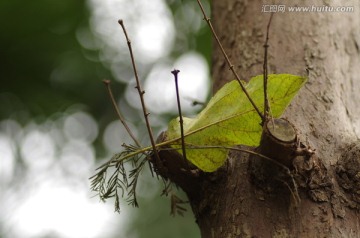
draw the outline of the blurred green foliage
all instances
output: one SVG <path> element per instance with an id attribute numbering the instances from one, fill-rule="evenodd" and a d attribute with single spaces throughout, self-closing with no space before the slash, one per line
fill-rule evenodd
<path id="1" fill-rule="evenodd" d="M 83 48 L 77 39 L 79 31 L 86 30 L 90 32 L 89 23 L 90 11 L 86 0 L 41 0 L 35 1 L 13 0 L 0 0 L 0 120 L 11 118 L 23 125 L 30 121 L 36 121 L 40 123 L 56 113 L 63 113 L 70 107 L 74 105 L 88 112 L 96 119 L 100 129 L 98 143 L 94 145 L 97 152 L 103 150 L 99 141 L 106 125 L 116 118 L 101 80 L 105 78 L 112 79 L 112 75 L 106 64 L 100 60 L 98 49 Z M 194 221 L 192 211 L 187 211 L 186 218 L 170 218 L 170 201 L 164 198 L 156 199 L 145 197 L 140 202 L 141 209 L 133 211 L 128 231 L 136 237 L 199 237 L 199 232 Z M 210 33 L 204 26 L 197 31 L 187 31 L 188 23 L 184 21 L 186 13 L 180 14 L 185 5 L 190 9 L 196 9 L 195 1 L 189 0 L 167 0 L 168 5 L 175 17 L 175 24 L 177 31 L 177 41 L 187 40 L 188 49 L 196 51 L 204 55 L 210 65 L 211 44 Z M 125 89 L 125 85 L 118 82 L 113 84 L 114 93 L 120 95 Z M 184 49 L 174 47 L 170 57 L 175 58 L 183 53 Z M 152 190 L 158 190 L 157 195 L 161 193 L 160 186 Z"/>
<path id="2" fill-rule="evenodd" d="M 203 19 L 203 17 L 198 6 L 197 2 L 192 0 L 166 0 L 170 9 L 174 16 L 174 20 L 175 26 L 177 30 L 178 39 L 179 41 L 179 36 L 185 36 L 188 43 L 190 49 L 197 51 L 205 57 L 210 67 L 211 64 L 211 50 L 212 36 L 210 31 L 203 20 L 204 25 L 204 26 L 195 32 L 188 29 L 191 28 L 191 22 L 188 22 L 189 18 L 189 10 L 191 10 L 193 14 L 199 14 L 195 16 L 201 19 Z M 180 49 L 176 49 L 176 42 L 172 54 L 174 55 L 178 55 L 184 52 Z M 206 7 L 210 1 L 208 0 L 201 1 Z M 209 11 L 211 9 L 206 9 Z"/>
<path id="3" fill-rule="evenodd" d="M 97 52 L 83 49 L 76 39 L 76 32 L 80 29 L 88 26 L 88 19 L 89 13 L 84 0 L 75 1 L 67 0 L 57 1 L 41 0 L 37 1 L 3 0 L 0 3 L 0 54 L 1 80 L 0 97 L 1 103 L 0 118 L 12 117 L 17 120 L 21 121 L 40 116 L 48 116 L 56 112 L 62 111 L 71 105 L 78 104 L 88 105 L 88 109 L 95 114 L 103 113 L 104 108 L 102 104 L 107 96 L 101 83 L 100 79 L 111 76 L 109 72 L 98 59 Z"/>

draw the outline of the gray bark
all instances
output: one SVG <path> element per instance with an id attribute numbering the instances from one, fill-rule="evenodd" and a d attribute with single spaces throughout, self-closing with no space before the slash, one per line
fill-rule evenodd
<path id="1" fill-rule="evenodd" d="M 270 14 L 260 12 L 265 4 L 284 4 L 288 6 L 311 6 L 315 4 L 334 6 L 354 6 L 354 12 L 348 13 L 313 12 L 293 13 L 275 13 L 271 26 L 268 57 L 269 73 L 287 73 L 304 76 L 308 75 L 308 81 L 283 115 L 285 119 L 281 124 L 289 121 L 289 127 L 295 127 L 299 141 L 283 151 L 284 158 L 291 158 L 291 149 L 296 143 L 297 149 L 306 153 L 286 160 L 283 166 L 260 157 L 233 151 L 229 154 L 226 164 L 213 173 L 202 173 L 193 168 L 184 171 L 183 159 L 178 155 L 163 150 L 160 161 L 153 160 L 158 173 L 179 185 L 187 193 L 203 237 L 229 238 L 234 237 L 358 237 L 360 233 L 360 223 L 358 213 L 360 206 L 360 31 L 360 4 L 358 0 L 348 1 L 290 1 L 275 3 L 263 3 L 259 1 L 233 0 L 224 0 L 212 2 L 212 22 L 225 48 L 242 79 L 248 80 L 253 76 L 262 74 L 262 69 L 266 28 Z M 213 64 L 214 91 L 218 90 L 222 85 L 234 78 L 218 47 L 214 41 Z M 266 141 L 266 137 L 271 138 L 271 130 L 268 130 L 259 148 L 248 148 L 270 156 L 281 157 L 282 149 L 272 151 L 273 145 L 277 147 L 276 140 Z"/>
<path id="2" fill-rule="evenodd" d="M 231 155 L 220 179 L 213 183 L 205 185 L 204 194 L 200 200 L 192 203 L 203 237 L 357 237 L 360 233 L 358 211 L 357 188 L 360 157 L 360 76 L 360 1 L 294 1 L 276 3 L 288 6 L 328 5 L 333 6 L 354 6 L 354 12 L 350 13 L 311 12 L 297 13 L 275 13 L 270 32 L 269 73 L 289 73 L 297 75 L 308 75 L 308 82 L 283 115 L 296 126 L 301 141 L 316 151 L 317 165 L 311 168 L 314 173 L 310 179 L 321 177 L 317 182 L 326 180 L 329 184 L 321 188 L 309 185 L 298 184 L 301 203 L 295 204 L 293 191 L 287 187 L 290 183 L 285 181 L 282 189 L 278 183 L 268 190 L 253 183 L 251 172 L 248 168 L 249 159 L 247 155 L 236 153 Z M 244 1 L 225 0 L 212 2 L 212 22 L 226 50 L 242 78 L 247 80 L 256 75 L 262 74 L 265 33 L 270 14 L 261 12 L 263 4 L 274 4 L 258 1 Z M 214 41 L 213 66 L 214 92 L 228 81 L 234 78 Z M 316 174 L 315 170 L 321 171 L 321 175 Z"/>

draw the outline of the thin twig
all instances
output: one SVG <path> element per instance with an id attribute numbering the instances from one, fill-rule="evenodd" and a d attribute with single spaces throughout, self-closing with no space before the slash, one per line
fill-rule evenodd
<path id="1" fill-rule="evenodd" d="M 223 55 L 226 60 L 230 70 L 231 70 L 236 79 L 240 85 L 241 88 L 252 105 L 262 120 L 263 121 L 264 121 L 264 117 L 262 113 L 261 113 L 259 109 L 254 102 L 247 91 L 244 85 L 241 81 L 240 78 L 236 72 L 234 68 L 234 66 L 231 62 L 222 45 L 212 25 L 209 17 L 207 16 L 200 0 L 197 0 L 204 17 L 204 19 L 207 23 L 213 35 L 223 54 Z"/>
<path id="2" fill-rule="evenodd" d="M 207 104 L 204 102 L 198 101 L 198 100 L 191 97 L 184 97 L 184 99 L 192 103 L 190 104 L 193 106 L 201 105 L 199 106 L 204 106 Z"/>
<path id="3" fill-rule="evenodd" d="M 264 89 L 264 119 L 263 124 L 268 119 L 269 111 L 270 107 L 268 99 L 267 87 L 268 81 L 268 67 L 267 62 L 268 52 L 269 44 L 268 46 L 269 37 L 269 33 L 271 22 L 273 15 L 273 13 L 271 13 L 269 21 L 267 26 L 267 30 L 265 42 L 264 47 L 264 54 L 263 71 Z"/>
<path id="4" fill-rule="evenodd" d="M 136 81 L 137 86 L 135 87 L 138 91 L 140 98 L 141 103 L 146 124 L 147 129 L 149 134 L 150 140 L 153 150 L 155 157 L 159 162 L 161 160 L 160 159 L 156 146 L 153 134 L 148 118 L 149 114 L 147 111 L 145 104 L 144 97 L 142 96 L 146 93 L 142 89 L 138 75 L 135 63 L 135 61 L 131 45 L 131 42 L 127 34 L 127 33 L 123 20 L 119 20 L 118 23 L 120 24 L 122 28 L 127 41 L 127 43 L 129 50 L 132 64 Z"/>
<path id="5" fill-rule="evenodd" d="M 143 147 L 142 146 L 138 140 L 136 138 L 132 132 L 130 128 L 127 124 L 125 120 L 120 111 L 120 109 L 117 104 L 113 95 L 110 84 L 111 84 L 111 81 L 109 80 L 104 79 L 103 82 L 105 84 L 108 91 L 108 93 L 114 108 L 120 121 L 137 146 L 139 148 Z M 150 170 L 152 177 L 154 176 L 153 171 L 153 169 L 150 160 L 148 160 L 148 165 L 149 163 Z"/>
<path id="6" fill-rule="evenodd" d="M 180 71 L 176 69 L 170 72 L 174 75 L 175 81 L 176 90 L 177 102 L 179 116 L 180 120 L 179 119 L 180 127 L 181 137 L 182 149 L 183 157 L 186 163 L 187 159 L 186 157 L 185 140 L 183 124 L 183 120 L 181 108 L 180 98 L 179 94 L 178 81 L 178 74 Z"/>
<path id="7" fill-rule="evenodd" d="M 106 86 L 109 96 L 115 110 L 120 121 L 130 136 L 138 147 L 141 147 L 141 145 L 134 135 L 124 119 L 116 102 L 113 95 L 110 84 L 111 83 L 110 80 L 105 80 L 104 78 L 103 82 Z"/>

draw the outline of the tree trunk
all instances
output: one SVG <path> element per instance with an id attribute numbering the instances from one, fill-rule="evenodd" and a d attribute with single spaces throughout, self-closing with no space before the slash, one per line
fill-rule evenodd
<path id="1" fill-rule="evenodd" d="M 287 12 L 274 14 L 270 32 L 268 65 L 270 73 L 287 73 L 308 76 L 308 82 L 300 91 L 283 116 L 295 126 L 298 136 L 300 149 L 306 151 L 305 155 L 295 157 L 287 169 L 258 157 L 234 151 L 230 152 L 226 164 L 214 173 L 202 175 L 184 175 L 184 171 L 177 166 L 157 169 L 164 177 L 168 177 L 184 189 L 187 193 L 203 237 L 225 238 L 229 237 L 360 237 L 360 223 L 358 213 L 360 206 L 360 69 L 360 4 L 358 0 L 341 2 L 334 0 L 316 3 L 322 6 L 354 6 L 354 12 L 335 13 L 327 12 L 309 12 L 297 13 Z M 266 6 L 260 1 L 232 0 L 212 1 L 212 22 L 219 37 L 242 79 L 248 80 L 253 76 L 262 74 L 262 69 L 266 28 L 270 14 L 261 11 Z M 218 47 L 214 41 L 213 64 L 214 91 L 218 90 L 222 85 L 234 78 Z M 286 1 L 286 6 L 312 6 L 314 1 Z M 165 165 L 174 164 L 175 157 L 161 156 Z M 249 148 L 261 152 L 265 151 L 261 147 L 257 149 Z"/>
<path id="2" fill-rule="evenodd" d="M 270 30 L 269 73 L 289 73 L 297 75 L 308 75 L 308 82 L 288 108 L 284 116 L 296 126 L 301 142 L 316 150 L 315 159 L 317 164 L 304 170 L 309 174 L 305 175 L 296 168 L 292 172 L 301 201 L 297 205 L 295 190 L 290 179 L 280 179 L 265 183 L 257 178 L 260 174 L 249 167 L 249 155 L 235 153 L 229 156 L 229 161 L 224 169 L 225 179 L 212 183 L 206 183 L 202 200 L 192 203 L 203 237 L 358 237 L 360 233 L 358 212 L 359 204 L 360 144 L 358 140 L 360 136 L 360 24 L 359 1 L 326 1 L 333 6 L 345 5 L 354 7 L 354 12 L 348 13 L 313 12 L 295 13 L 275 13 Z M 262 12 L 265 6 L 261 1 L 213 1 L 212 10 L 212 22 L 229 56 L 242 78 L 247 80 L 256 75 L 262 74 L 262 68 L 266 27 L 271 14 Z M 226 64 L 218 46 L 214 42 L 213 65 L 214 91 L 234 77 Z M 286 1 L 286 6 L 312 6 L 315 1 Z M 327 3 L 315 2 L 322 7 Z"/>

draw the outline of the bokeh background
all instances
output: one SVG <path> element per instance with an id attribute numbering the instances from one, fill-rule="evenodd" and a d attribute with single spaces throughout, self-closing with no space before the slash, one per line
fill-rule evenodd
<path id="1" fill-rule="evenodd" d="M 132 143 L 117 119 L 101 79 L 111 79 L 116 100 L 133 131 L 144 145 L 149 143 L 137 92 L 134 88 L 134 78 L 126 42 L 117 20 L 123 19 L 131 38 L 140 77 L 146 92 L 145 99 L 150 113 L 150 120 L 156 135 L 166 128 L 166 124 L 177 113 L 174 81 L 170 72 L 173 68 L 179 68 L 181 101 L 185 116 L 192 116 L 202 108 L 191 105 L 194 100 L 205 102 L 208 98 L 210 85 L 209 72 L 211 38 L 195 0 L 42 0 L 34 1 L 12 0 L 0 0 L 0 234 L 0 238 L 55 237 L 103 237 L 156 238 L 167 237 L 201 237 L 190 207 L 184 216 L 170 217 L 170 199 L 161 196 L 162 182 L 151 176 L 148 170 L 144 170 L 137 190 L 140 208 L 131 207 L 122 199 L 120 214 L 114 212 L 113 200 L 103 203 L 91 192 L 88 178 L 94 174 L 96 167 L 110 158 L 113 154 L 122 151 L 121 144 Z M 186 199 L 180 190 L 177 195 Z M 209 12 L 208 1 L 203 2 Z"/>

